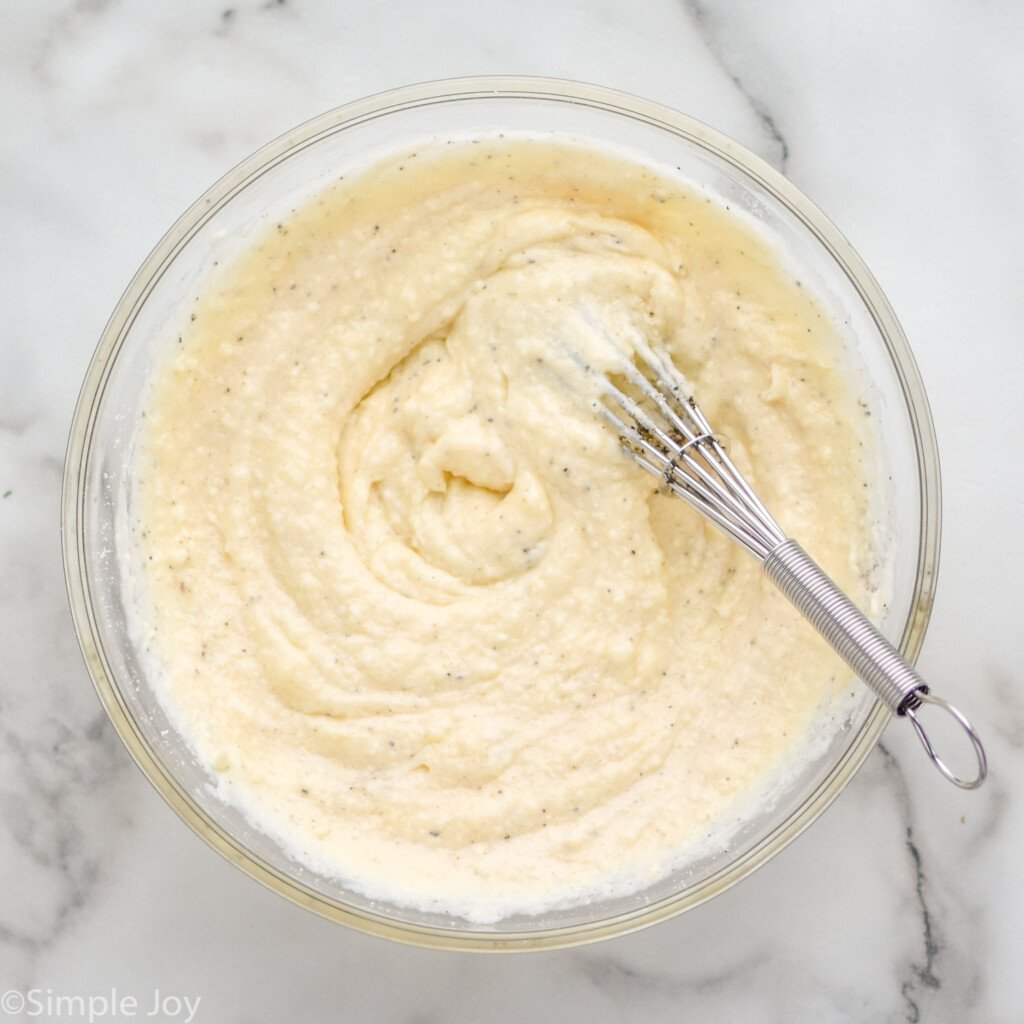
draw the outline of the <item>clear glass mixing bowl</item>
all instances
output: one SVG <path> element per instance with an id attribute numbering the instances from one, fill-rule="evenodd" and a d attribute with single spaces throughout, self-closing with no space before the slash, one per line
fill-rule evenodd
<path id="1" fill-rule="evenodd" d="M 773 856 L 810 824 L 841 791 L 873 747 L 890 715 L 861 687 L 820 756 L 798 773 L 774 805 L 754 813 L 726 850 L 690 864 L 639 893 L 486 926 L 370 900 L 299 863 L 215 795 L 210 778 L 156 701 L 143 659 L 133 644 L 126 614 L 135 598 L 119 565 L 130 501 L 131 452 L 147 384 L 165 346 L 174 341 L 171 328 L 212 260 L 230 258 L 276 213 L 293 208 L 337 176 L 425 138 L 461 136 L 477 130 L 556 133 L 629 150 L 709 188 L 751 216 L 832 313 L 843 334 L 851 371 L 859 376 L 876 421 L 890 482 L 880 499 L 883 522 L 898 542 L 891 546 L 891 599 L 880 628 L 912 662 L 921 648 L 932 600 L 939 546 L 939 474 L 934 435 L 923 387 L 903 333 L 877 283 L 837 229 L 794 186 L 756 157 L 716 131 L 661 105 L 603 88 L 553 80 L 502 77 L 446 81 L 408 87 L 353 103 L 318 117 L 264 147 L 221 179 L 174 224 L 135 276 L 105 329 L 86 376 L 73 420 L 64 476 L 62 527 L 67 584 L 78 638 L 99 695 L 123 742 L 151 782 L 180 816 L 217 851 L 266 886 L 327 917 L 391 938 L 439 947 L 502 950 L 563 946 L 620 934 L 679 913 L 723 891 Z"/>

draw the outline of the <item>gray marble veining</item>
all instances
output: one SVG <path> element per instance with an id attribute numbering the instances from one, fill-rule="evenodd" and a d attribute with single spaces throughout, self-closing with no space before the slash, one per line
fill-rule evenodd
<path id="1" fill-rule="evenodd" d="M 711 53 L 748 103 L 762 126 L 766 135 L 774 145 L 774 151 L 768 158 L 775 168 L 786 173 L 789 156 L 789 146 L 774 117 L 767 107 L 764 100 L 750 91 L 733 67 L 733 60 L 726 44 L 729 32 L 720 25 L 713 8 L 698 0 L 685 0 L 697 31 Z"/>

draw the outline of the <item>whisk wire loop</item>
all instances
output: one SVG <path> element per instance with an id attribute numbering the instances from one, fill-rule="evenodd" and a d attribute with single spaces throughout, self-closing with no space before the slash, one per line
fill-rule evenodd
<path id="1" fill-rule="evenodd" d="M 675 411 L 662 394 L 657 405 L 670 422 L 660 424 L 635 400 L 609 381 L 605 385 L 606 394 L 633 422 L 628 422 L 605 406 L 605 415 L 616 429 L 625 448 L 644 467 L 662 477 L 672 491 L 694 505 L 762 562 L 785 536 L 728 457 L 720 441 L 691 400 L 677 402 Z M 694 415 L 690 423 L 685 422 L 683 415 L 688 408 Z"/>

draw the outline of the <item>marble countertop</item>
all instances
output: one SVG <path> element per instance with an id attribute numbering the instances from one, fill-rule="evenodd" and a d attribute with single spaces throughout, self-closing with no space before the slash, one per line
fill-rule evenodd
<path id="1" fill-rule="evenodd" d="M 1024 552 L 1018 534 L 1024 501 L 1024 418 L 1021 413 L 1024 234 L 1024 7 L 1012 0 L 982 4 L 866 1 L 858 4 L 575 0 L 398 0 L 230 0 L 165 4 L 40 0 L 0 11 L 0 212 L 4 298 L 0 339 L 0 1020 L 89 1019 L 61 996 L 136 998 L 93 1019 L 124 1020 L 161 1006 L 162 1019 L 236 1024 L 290 1020 L 361 1022 L 668 1021 L 1008 1022 L 1021 1020 L 1024 895 L 1020 865 L 1024 839 L 1024 691 L 1021 687 Z M 489 72 L 552 75 L 611 85 L 667 103 L 725 131 L 784 171 L 840 225 L 882 283 L 910 338 L 931 399 L 945 474 L 942 575 L 920 667 L 968 708 L 988 743 L 992 777 L 979 793 L 961 793 L 939 780 L 907 733 L 894 726 L 841 798 L 803 837 L 751 878 L 712 902 L 658 927 L 582 949 L 512 957 L 482 957 L 409 948 L 353 932 L 289 905 L 219 859 L 172 814 L 131 762 L 101 710 L 76 645 L 63 587 L 58 522 L 60 477 L 70 414 L 91 353 L 120 292 L 161 233 L 205 187 L 263 142 L 324 109 L 385 88 L 428 79 Z"/>

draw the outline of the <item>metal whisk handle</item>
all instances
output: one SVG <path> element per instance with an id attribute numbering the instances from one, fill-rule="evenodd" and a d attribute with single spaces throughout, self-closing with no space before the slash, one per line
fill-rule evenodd
<path id="1" fill-rule="evenodd" d="M 925 681 L 794 540 L 789 539 L 774 549 L 765 560 L 763 567 L 765 573 L 815 627 L 892 713 L 900 715 L 917 690 L 928 691 Z"/>
<path id="2" fill-rule="evenodd" d="M 984 748 L 967 719 L 955 708 L 942 699 L 930 694 L 928 686 L 918 673 L 860 611 L 795 540 L 787 539 L 772 549 L 763 562 L 764 572 L 780 589 L 893 714 L 909 717 L 930 758 L 945 777 L 961 788 L 973 789 L 981 784 L 988 772 Z M 926 703 L 937 705 L 954 717 L 970 739 L 978 759 L 978 775 L 972 779 L 963 779 L 954 774 L 936 754 L 916 712 Z"/>

